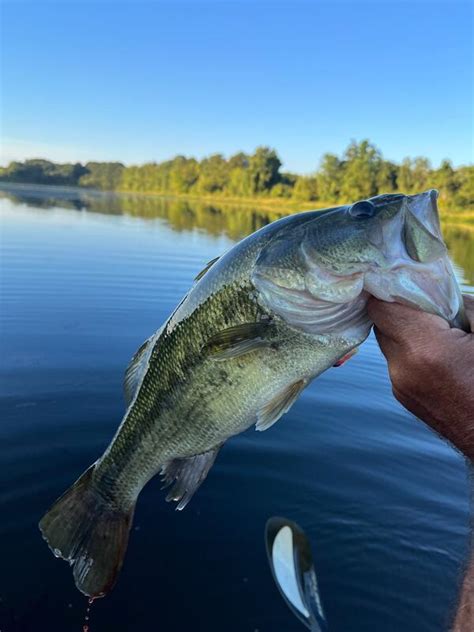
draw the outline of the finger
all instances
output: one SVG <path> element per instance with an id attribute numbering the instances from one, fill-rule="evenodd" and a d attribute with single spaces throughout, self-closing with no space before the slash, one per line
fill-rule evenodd
<path id="1" fill-rule="evenodd" d="M 369 316 L 376 326 L 383 334 L 399 343 L 409 340 L 414 336 L 418 338 L 426 336 L 431 338 L 439 331 L 444 330 L 449 328 L 449 324 L 440 317 L 397 303 L 389 303 L 370 297 L 368 304 L 368 312 Z"/>
<path id="2" fill-rule="evenodd" d="M 474 331 L 474 296 L 464 294 L 463 297 L 465 312 L 468 319 L 471 327 L 471 331 Z"/>
<path id="3" fill-rule="evenodd" d="M 403 347 L 392 339 L 383 335 L 376 327 L 374 330 L 381 350 L 387 362 L 389 375 L 393 390 L 406 380 L 408 374 L 413 374 L 413 367 L 411 355 L 407 354 Z M 396 398 L 401 401 L 400 397 Z"/>
<path id="4" fill-rule="evenodd" d="M 374 332 L 379 346 L 381 350 L 387 361 L 387 362 L 391 362 L 395 358 L 398 353 L 400 349 L 400 345 L 396 341 L 390 337 L 385 335 L 378 327 L 374 327 Z"/>

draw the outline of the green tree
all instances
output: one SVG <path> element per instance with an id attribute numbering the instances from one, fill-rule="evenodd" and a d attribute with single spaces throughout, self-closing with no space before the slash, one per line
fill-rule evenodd
<path id="1" fill-rule="evenodd" d="M 462 208 L 474 208 L 474 166 L 465 166 L 457 169 L 455 178 L 457 187 L 453 200 L 455 206 Z"/>
<path id="2" fill-rule="evenodd" d="M 345 202 L 369 197 L 378 194 L 377 181 L 382 164 L 382 157 L 380 151 L 366 139 L 359 143 L 353 141 L 346 150 L 344 156 L 344 165 L 341 189 L 341 196 Z"/>
<path id="3" fill-rule="evenodd" d="M 240 168 L 245 169 L 249 167 L 250 159 L 249 155 L 242 152 L 238 152 L 238 153 L 230 157 L 228 163 L 229 170 L 232 170 L 236 168 Z"/>
<path id="4" fill-rule="evenodd" d="M 299 176 L 296 181 L 295 186 L 294 184 L 292 195 L 295 200 L 302 201 L 314 201 L 318 199 L 318 182 L 316 176 Z"/>
<path id="5" fill-rule="evenodd" d="M 416 193 L 426 189 L 429 185 L 430 180 L 432 180 L 432 170 L 429 162 L 426 158 L 418 157 L 413 160 L 409 158 L 405 158 L 399 168 L 398 173 L 398 189 L 403 193 Z"/>
<path id="6" fill-rule="evenodd" d="M 250 177 L 251 189 L 253 193 L 259 194 L 270 191 L 271 187 L 279 182 L 279 170 L 282 164 L 275 150 L 265 147 L 258 147 L 255 152 L 250 158 L 248 170 Z"/>
<path id="7" fill-rule="evenodd" d="M 170 172 L 170 178 L 169 182 L 170 192 L 177 193 L 189 193 L 194 184 L 197 182 L 199 175 L 199 163 L 193 158 L 187 158 L 183 156 L 177 156 L 171 161 Z"/>
<path id="8" fill-rule="evenodd" d="M 250 196 L 254 193 L 252 187 L 251 176 L 248 168 L 240 167 L 236 167 L 230 171 L 229 177 L 228 192 L 233 196 L 241 196 L 243 197 Z"/>
<path id="9" fill-rule="evenodd" d="M 11 162 L 7 168 L 3 170 L 2 179 L 13 182 L 46 184 L 51 185 L 62 185 L 73 186 L 77 184 L 81 176 L 87 172 L 84 166 L 79 163 L 54 163 L 50 161 L 42 159 L 30 159 L 23 162 Z"/>
<path id="10" fill-rule="evenodd" d="M 85 166 L 86 173 L 78 178 L 78 184 L 82 186 L 101 189 L 104 190 L 115 190 L 120 187 L 124 165 L 118 162 L 88 162 Z"/>
<path id="11" fill-rule="evenodd" d="M 408 158 L 404 158 L 398 170 L 398 176 L 397 180 L 398 186 L 398 190 L 403 193 L 411 193 L 413 189 L 412 159 Z"/>
<path id="12" fill-rule="evenodd" d="M 323 202 L 337 202 L 340 196 L 343 176 L 344 166 L 343 162 L 334 154 L 327 153 L 323 155 L 319 169 L 316 175 L 317 188 L 319 197 Z"/>
<path id="13" fill-rule="evenodd" d="M 366 139 L 360 142 L 352 141 L 341 157 L 328 153 L 323 156 L 318 172 L 308 177 L 280 171 L 281 162 L 274 149 L 259 146 L 251 156 L 241 151 L 227 160 L 220 154 L 213 154 L 201 160 L 181 156 L 159 163 L 153 162 L 126 167 L 118 162 L 57 163 L 39 158 L 12 162 L 5 168 L 0 168 L 0 181 L 55 185 L 73 185 L 110 190 L 164 194 L 182 194 L 229 195 L 238 197 L 267 196 L 305 201 L 318 201 L 323 204 L 334 204 L 399 190 L 409 194 L 435 187 L 440 190 L 441 200 L 453 208 L 466 208 L 474 206 L 474 169 L 473 165 L 454 168 L 448 160 L 443 161 L 439 168 L 434 171 L 426 158 L 404 159 L 400 165 L 383 159 L 380 151 Z M 187 205 L 177 205 L 176 208 L 185 209 Z M 211 213 L 211 206 L 207 206 L 206 214 Z"/>
<path id="14" fill-rule="evenodd" d="M 385 193 L 390 193 L 397 190 L 398 172 L 398 166 L 393 162 L 382 160 L 376 178 L 376 186 L 378 194 Z"/>
<path id="15" fill-rule="evenodd" d="M 210 193 L 223 192 L 228 186 L 230 175 L 228 163 L 221 154 L 214 154 L 209 157 L 202 160 L 199 167 L 199 178 L 197 188 L 200 193 Z"/>
<path id="16" fill-rule="evenodd" d="M 424 190 L 429 187 L 430 178 L 432 177 L 432 171 L 430 163 L 428 159 L 423 157 L 417 157 L 414 161 L 412 167 L 412 173 L 414 192 L 416 193 Z"/>
<path id="17" fill-rule="evenodd" d="M 432 174 L 431 185 L 436 187 L 440 192 L 440 201 L 443 202 L 454 199 L 460 185 L 456 179 L 456 174 L 449 160 L 445 159 L 442 162 L 439 168 Z"/>

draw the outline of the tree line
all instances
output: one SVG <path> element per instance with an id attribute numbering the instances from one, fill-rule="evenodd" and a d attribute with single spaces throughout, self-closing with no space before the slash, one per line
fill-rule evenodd
<path id="1" fill-rule="evenodd" d="M 59 164 L 41 159 L 35 159 L 10 163 L 8 167 L 0 169 L 0 181 L 86 187 L 106 190 L 167 195 L 219 196 L 241 198 L 260 197 L 330 204 L 347 202 L 389 192 L 415 193 L 431 187 L 440 189 L 441 199 L 457 208 L 466 208 L 474 206 L 474 165 L 454 168 L 449 160 L 444 160 L 438 169 L 434 169 L 426 157 L 406 158 L 399 164 L 384 159 L 379 149 L 367 140 L 351 142 L 341 156 L 329 152 L 324 155 L 317 170 L 308 176 L 281 171 L 282 163 L 276 151 L 268 147 L 258 147 L 252 155 L 240 152 L 227 159 L 221 154 L 214 154 L 199 161 L 180 155 L 168 161 L 147 163 L 139 166 L 125 166 L 119 162 L 94 162 L 70 164 Z"/>

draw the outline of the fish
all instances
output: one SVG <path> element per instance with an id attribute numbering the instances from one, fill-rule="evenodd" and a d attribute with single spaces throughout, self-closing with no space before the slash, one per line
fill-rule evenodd
<path id="1" fill-rule="evenodd" d="M 53 505 L 38 525 L 53 554 L 70 563 L 77 588 L 92 599 L 106 595 L 114 586 L 123 563 L 138 495 L 150 479 L 159 474 L 170 489 L 166 500 L 176 502 L 178 511 L 184 509 L 208 474 L 224 442 L 254 425 L 257 431 L 269 430 L 291 407 L 302 392 L 319 374 L 349 358 L 368 336 L 372 326 L 366 307 L 370 295 L 388 302 L 399 302 L 442 317 L 454 327 L 467 328 L 462 297 L 441 233 L 435 189 L 414 195 L 386 194 L 329 209 L 297 213 L 274 222 L 243 239 L 223 255 L 209 263 L 163 326 L 140 346 L 126 370 L 124 384 L 126 412 L 108 448 Z"/>

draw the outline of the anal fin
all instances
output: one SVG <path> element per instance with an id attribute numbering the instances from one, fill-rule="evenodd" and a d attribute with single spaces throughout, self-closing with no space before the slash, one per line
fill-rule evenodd
<path id="1" fill-rule="evenodd" d="M 307 384 L 307 380 L 301 379 L 287 386 L 273 397 L 270 401 L 263 406 L 259 411 L 256 426 L 256 431 L 264 431 L 270 427 L 279 420 L 281 416 L 287 412 L 298 397 Z"/>
<path id="2" fill-rule="evenodd" d="M 163 489 L 172 484 L 174 484 L 167 496 L 165 501 L 177 501 L 178 503 L 176 510 L 183 510 L 206 477 L 214 462 L 222 444 L 215 448 L 204 453 L 198 454 L 190 457 L 173 459 L 164 464 L 161 470 L 163 484 Z"/>

